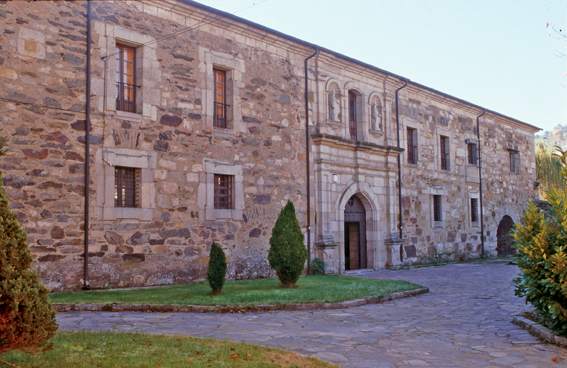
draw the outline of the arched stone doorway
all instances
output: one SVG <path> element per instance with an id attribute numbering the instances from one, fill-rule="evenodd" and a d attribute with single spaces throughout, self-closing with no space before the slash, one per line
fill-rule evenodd
<path id="1" fill-rule="evenodd" d="M 497 231 L 497 256 L 506 256 L 510 255 L 515 254 L 516 250 L 513 246 L 514 242 L 512 232 L 514 225 L 513 219 L 509 216 L 505 215 L 501 220 L 498 226 Z"/>
<path id="2" fill-rule="evenodd" d="M 362 202 L 355 194 L 347 201 L 344 212 L 344 248 L 345 270 L 363 269 L 368 267 L 368 258 L 366 232 L 366 212 Z"/>

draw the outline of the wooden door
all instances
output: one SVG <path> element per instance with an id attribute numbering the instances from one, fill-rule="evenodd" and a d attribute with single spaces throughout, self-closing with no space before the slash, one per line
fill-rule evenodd
<path id="1" fill-rule="evenodd" d="M 360 223 L 356 222 L 346 222 L 345 225 L 345 268 L 348 270 L 359 269 L 361 265 L 360 264 Z"/>

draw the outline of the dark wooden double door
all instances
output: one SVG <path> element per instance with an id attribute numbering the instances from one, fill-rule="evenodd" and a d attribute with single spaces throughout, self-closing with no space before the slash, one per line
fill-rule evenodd
<path id="1" fill-rule="evenodd" d="M 361 202 L 355 195 L 347 203 L 345 210 L 344 234 L 345 234 L 344 244 L 345 258 L 345 269 L 348 270 L 362 269 L 367 268 L 366 224 L 366 216 L 363 204 Z"/>

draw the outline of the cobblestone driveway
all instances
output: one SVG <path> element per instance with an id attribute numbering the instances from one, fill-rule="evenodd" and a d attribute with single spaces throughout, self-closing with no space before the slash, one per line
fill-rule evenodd
<path id="1" fill-rule="evenodd" d="M 364 275 L 368 277 L 410 280 L 430 288 L 430 294 L 395 301 L 379 305 L 371 305 L 341 310 L 305 312 L 279 312 L 237 315 L 202 314 L 94 313 L 65 313 L 58 316 L 61 327 L 66 330 L 106 330 L 177 334 L 238 340 L 280 347 L 311 355 L 349 367 L 513 367 L 518 368 L 567 367 L 567 350 L 544 344 L 511 323 L 512 316 L 524 308 L 523 302 L 513 295 L 512 279 L 517 273 L 517 267 L 501 263 L 461 264 L 409 270 L 372 272 Z"/>

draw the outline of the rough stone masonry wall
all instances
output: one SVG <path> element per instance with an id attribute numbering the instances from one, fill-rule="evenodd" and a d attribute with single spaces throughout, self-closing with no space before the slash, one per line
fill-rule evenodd
<path id="1" fill-rule="evenodd" d="M 414 165 L 407 162 L 407 153 L 402 154 L 403 170 L 403 187 L 402 208 L 404 221 L 406 258 L 411 262 L 429 262 L 438 259 L 463 259 L 479 256 L 481 252 L 480 231 L 480 222 L 471 223 L 470 198 L 480 198 L 478 168 L 467 161 L 466 140 L 476 142 L 476 116 L 479 112 L 449 102 L 439 103 L 411 90 L 404 93 L 400 109 L 402 126 L 403 147 L 407 148 L 407 127 L 418 129 L 418 163 Z M 533 186 L 535 175 L 533 132 L 517 126 L 513 127 L 509 121 L 484 116 L 481 121 L 481 143 L 485 232 L 485 253 L 496 256 L 496 229 L 502 216 L 509 214 L 517 223 L 528 202 L 534 195 Z M 440 134 L 450 138 L 450 171 L 440 170 Z M 509 153 L 507 148 L 517 148 L 522 154 L 520 174 L 510 174 Z M 442 196 L 443 220 L 441 224 L 434 224 L 432 197 L 435 193 Z"/>
<path id="2" fill-rule="evenodd" d="M 76 286 L 80 277 L 82 260 L 82 239 L 84 138 L 85 42 L 84 6 L 80 3 L 60 2 L 56 4 L 51 2 L 0 2 L 0 111 L 0 135 L 7 139 L 9 154 L 0 161 L 0 169 L 11 205 L 27 232 L 30 247 L 42 276 L 48 281 L 52 279 L 48 273 L 56 269 L 61 279 L 56 283 L 47 282 L 49 287 L 61 287 L 65 281 L 70 286 Z M 69 275 L 67 280 L 62 275 Z"/>
<path id="3" fill-rule="evenodd" d="M 277 55 L 269 51 L 266 43 L 242 37 L 236 41 L 235 33 L 216 26 L 205 26 L 167 38 L 163 37 L 184 28 L 185 18 L 171 18 L 171 14 L 156 16 L 151 8 L 117 2 L 97 3 L 94 8 L 95 38 L 93 99 L 97 101 L 92 133 L 101 141 L 94 149 L 96 155 L 118 148 L 152 153 L 156 160 L 148 179 L 154 187 L 143 195 L 150 198 L 149 217 L 142 221 L 135 219 L 112 219 L 101 213 L 99 184 L 105 180 L 98 155 L 95 175 L 97 198 L 93 221 L 92 235 L 96 243 L 91 247 L 96 256 L 91 257 L 91 282 L 98 286 L 122 286 L 163 284 L 197 279 L 205 277 L 210 245 L 214 240 L 223 246 L 229 260 L 229 276 L 235 278 L 261 277 L 271 275 L 267 260 L 268 241 L 278 213 L 288 199 L 294 201 L 301 224 L 304 216 L 305 160 L 303 144 L 301 69 L 296 69 L 292 63 L 301 58 L 292 54 Z M 104 65 L 99 59 L 113 50 L 103 45 L 114 45 L 109 29 L 114 29 L 115 36 L 153 43 L 141 46 L 143 54 L 142 87 L 143 112 L 137 116 L 114 113 L 111 103 L 104 104 Z M 221 166 L 242 174 L 242 188 L 236 188 L 236 202 L 242 197 L 242 211 L 229 218 L 216 219 L 206 203 L 208 177 L 207 166 Z M 232 129 L 221 131 L 212 128 L 211 105 L 212 86 L 210 76 L 213 64 L 231 68 L 234 99 Z M 150 90 L 143 83 L 153 84 Z"/>
<path id="4" fill-rule="evenodd" d="M 93 19 L 91 169 L 91 238 L 89 257 L 91 287 L 152 285 L 204 278 L 210 244 L 215 240 L 222 245 L 228 255 L 230 277 L 241 278 L 267 276 L 271 272 L 267 263 L 268 240 L 279 211 L 288 199 L 294 201 L 301 224 L 304 217 L 305 159 L 303 140 L 301 76 L 302 56 L 287 52 L 273 53 L 274 48 L 256 38 L 240 36 L 215 25 L 207 25 L 163 40 L 163 36 L 184 28 L 186 22 L 196 22 L 187 15 L 168 13 L 139 3 L 125 2 L 93 2 Z M 82 280 L 83 151 L 84 117 L 81 111 L 84 105 L 85 32 L 84 3 L 35 3 L 32 7 L 10 2 L 0 4 L 2 51 L 0 61 L 1 97 L 26 102 L 21 104 L 2 101 L 1 134 L 9 138 L 10 155 L 0 163 L 9 197 L 29 235 L 29 242 L 42 277 L 51 289 L 79 288 Z M 148 207 L 132 216 L 120 217 L 101 196 L 108 196 L 110 168 L 106 159 L 117 152 L 150 157 L 153 166 L 143 174 L 144 197 Z M 115 70 L 105 69 L 105 62 L 112 65 L 110 50 L 117 40 L 138 42 L 146 69 L 140 71 L 144 102 L 138 114 L 119 114 L 113 106 L 111 78 Z M 233 130 L 214 131 L 209 107 L 211 87 L 208 71 L 215 63 L 235 60 L 234 93 L 239 95 Z M 207 213 L 205 193 L 210 174 L 217 166 L 240 173 L 239 199 L 242 210 L 234 212 L 230 219 L 216 219 L 214 212 Z"/>

